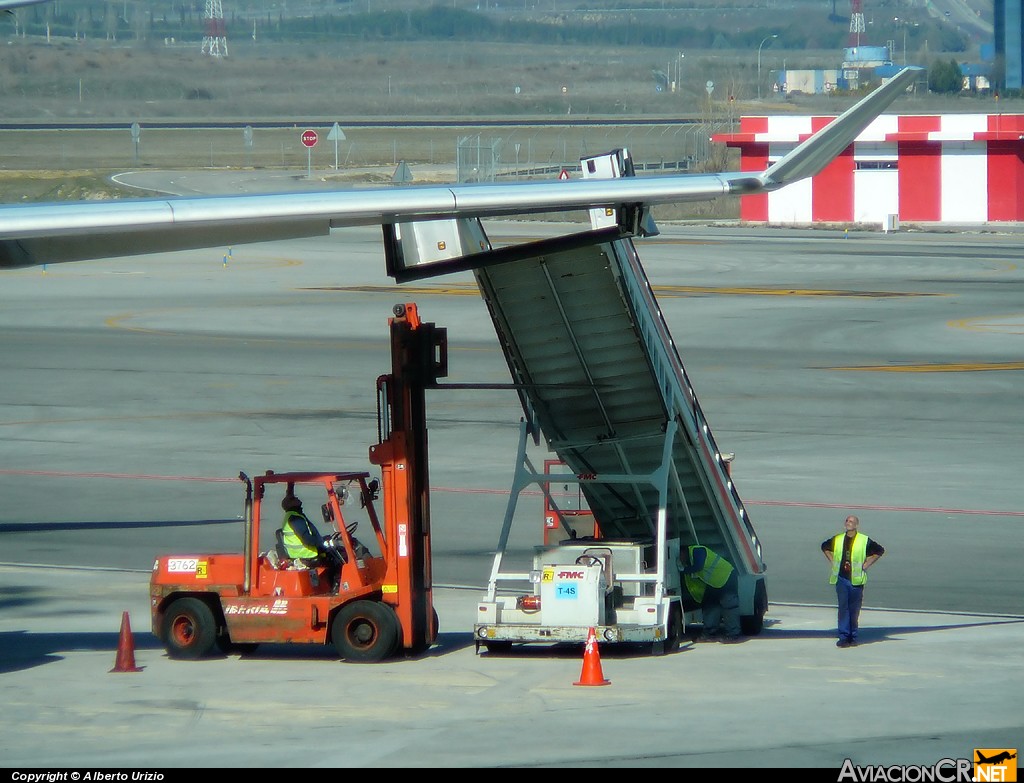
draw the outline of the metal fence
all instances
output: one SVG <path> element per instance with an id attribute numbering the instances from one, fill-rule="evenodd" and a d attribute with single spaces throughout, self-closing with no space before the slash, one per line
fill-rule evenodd
<path id="1" fill-rule="evenodd" d="M 141 128 L 135 139 L 129 127 L 105 129 L 0 129 L 0 170 L 110 170 L 134 168 L 184 169 L 205 168 L 259 168 L 327 171 L 369 167 L 394 167 L 404 160 L 416 176 L 417 167 L 432 166 L 453 169 L 458 181 L 492 181 L 497 178 L 541 176 L 564 169 L 577 170 L 580 157 L 628 147 L 638 170 L 679 170 L 699 165 L 710 158 L 711 134 L 731 130 L 732 123 L 665 123 L 644 125 L 528 126 L 495 129 L 494 134 L 467 134 L 463 128 L 346 128 L 343 141 L 327 141 L 329 127 L 320 129 L 320 139 L 314 148 L 305 148 L 300 139 L 305 126 L 262 128 Z"/>

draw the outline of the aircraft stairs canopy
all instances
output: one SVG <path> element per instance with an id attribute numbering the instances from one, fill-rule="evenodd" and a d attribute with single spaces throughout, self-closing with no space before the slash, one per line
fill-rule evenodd
<path id="1" fill-rule="evenodd" d="M 682 546 L 698 542 L 721 552 L 748 574 L 764 571 L 755 534 L 729 476 L 728 459 L 717 450 L 629 236 L 476 268 L 477 281 L 488 306 L 530 426 L 542 432 L 550 449 L 566 464 L 567 477 L 584 477 L 579 486 L 605 537 L 655 539 L 659 510 L 665 508 L 667 538 L 679 538 Z M 520 468 L 522 474 L 539 481 L 541 477 Z"/>

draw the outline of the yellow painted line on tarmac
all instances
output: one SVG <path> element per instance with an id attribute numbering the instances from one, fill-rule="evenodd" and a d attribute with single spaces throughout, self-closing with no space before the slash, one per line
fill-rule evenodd
<path id="1" fill-rule="evenodd" d="M 949 327 L 978 332 L 1020 335 L 1024 335 L 1024 314 L 1014 314 L 1003 316 L 990 316 L 953 320 L 948 322 Z"/>
<path id="2" fill-rule="evenodd" d="M 32 418 L 34 419 L 0 421 L 0 427 L 25 426 L 38 426 L 48 424 L 71 424 L 109 422 L 134 422 L 180 420 L 203 420 L 215 417 L 219 419 L 228 417 L 242 419 L 254 417 L 271 417 L 283 415 L 281 409 L 240 411 L 236 410 L 179 411 L 148 414 L 100 415 L 95 416 Z M 304 409 L 290 410 L 284 413 L 289 416 L 300 415 L 323 417 L 347 417 L 356 418 L 362 416 L 367 418 L 373 415 L 372 411 L 347 408 L 330 409 Z"/>
<path id="3" fill-rule="evenodd" d="M 749 296 L 788 296 L 811 297 L 845 297 L 868 298 L 896 298 L 930 296 L 949 296 L 945 294 L 910 292 L 859 291 L 847 290 L 750 287 L 718 287 L 665 285 L 667 286 L 653 286 L 656 293 L 666 295 L 715 294 Z"/>
<path id="4" fill-rule="evenodd" d="M 105 325 L 111 328 L 138 333 L 151 334 L 174 334 L 165 330 L 160 330 L 128 325 L 126 322 L 135 318 L 141 317 L 144 313 L 137 312 L 133 313 L 124 313 L 108 317 L 104 321 Z M 146 311 L 150 314 L 157 312 L 172 312 L 176 310 L 181 310 L 186 308 L 166 308 L 166 309 Z"/>
<path id="5" fill-rule="evenodd" d="M 668 296 L 678 296 L 700 294 L 710 294 L 756 296 L 848 297 L 879 298 L 894 298 L 932 296 L 949 296 L 944 294 L 913 292 L 891 292 L 752 287 L 720 287 L 663 285 L 653 287 L 657 294 Z M 456 296 L 479 295 L 476 284 L 465 283 L 446 286 L 402 287 L 401 291 L 412 296 L 440 295 Z M 322 287 L 308 290 L 359 292 L 364 293 L 394 293 L 396 289 L 392 287 L 368 285 L 358 286 Z"/>
<path id="6" fill-rule="evenodd" d="M 720 240 L 702 240 L 652 237 L 646 237 L 641 239 L 639 244 L 646 245 L 692 245 L 696 246 L 725 244 Z M 517 246 L 521 244 L 557 238 L 559 233 L 546 236 L 500 236 L 490 237 L 492 246 L 499 247 Z"/>
<path id="7" fill-rule="evenodd" d="M 269 337 L 258 338 L 245 334 L 212 334 L 171 329 L 134 326 L 126 322 L 135 319 L 148 317 L 157 314 L 192 311 L 194 307 L 182 307 L 180 308 L 167 308 L 125 313 L 109 317 L 104 320 L 105 325 L 110 328 L 142 334 L 183 337 L 205 340 L 234 341 L 242 341 L 255 344 L 274 344 L 295 339 L 302 339 L 304 345 L 315 347 L 378 350 L 376 346 L 358 344 L 342 341 L 310 340 L 283 335 L 279 338 Z"/>
<path id="8" fill-rule="evenodd" d="M 917 373 L 962 372 L 978 372 L 1024 370 L 1024 362 L 998 362 L 996 363 L 949 363 L 860 366 L 824 368 L 833 370 L 846 371 Z"/>
<path id="9" fill-rule="evenodd" d="M 387 293 L 393 296 L 398 292 L 403 295 L 407 294 L 411 296 L 439 295 L 446 296 L 479 296 L 479 289 L 475 284 L 467 283 L 465 284 L 453 284 L 445 286 L 409 286 L 403 285 L 399 290 L 392 286 L 378 286 L 374 285 L 354 286 L 330 286 L 306 288 L 305 290 L 336 292 Z"/>
<path id="10" fill-rule="evenodd" d="M 123 314 L 107 317 L 104 321 L 105 325 L 110 328 L 142 334 L 183 337 L 199 340 L 238 341 L 254 344 L 266 344 L 275 345 L 280 343 L 301 340 L 304 346 L 348 350 L 379 351 L 379 345 L 371 342 L 363 343 L 356 343 L 345 341 L 311 340 L 300 336 L 284 335 L 278 338 L 272 337 L 255 337 L 245 334 L 211 334 L 162 328 L 155 328 L 129 325 L 128 321 L 161 313 L 185 312 L 195 309 L 191 307 L 157 309 Z M 448 349 L 453 352 L 491 352 L 496 348 L 488 346 L 453 346 Z M 393 294 L 396 289 L 383 287 L 379 289 Z M 477 293 L 474 287 L 470 293 Z"/>

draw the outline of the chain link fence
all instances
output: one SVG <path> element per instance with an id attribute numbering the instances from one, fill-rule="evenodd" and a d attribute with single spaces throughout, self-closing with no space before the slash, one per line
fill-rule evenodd
<path id="1" fill-rule="evenodd" d="M 731 130 L 731 122 L 663 123 L 641 125 L 523 126 L 496 128 L 494 135 L 457 128 L 345 127 L 343 141 L 327 141 L 330 126 L 174 128 L 140 126 L 136 139 L 130 127 L 98 129 L 0 129 L 0 170 L 112 170 L 134 168 L 177 169 L 216 168 L 250 168 L 343 173 L 354 169 L 395 167 L 404 160 L 417 180 L 417 169 L 445 169 L 448 181 L 488 181 L 556 175 L 561 169 L 578 170 L 579 158 L 621 147 L 629 148 L 638 170 L 682 171 L 701 166 L 712 157 L 710 135 Z M 321 139 L 310 149 L 301 143 L 301 133 L 308 127 L 318 130 Z"/>

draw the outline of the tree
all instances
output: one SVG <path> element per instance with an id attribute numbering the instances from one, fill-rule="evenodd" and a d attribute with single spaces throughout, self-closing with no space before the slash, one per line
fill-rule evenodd
<path id="1" fill-rule="evenodd" d="M 954 59 L 947 62 L 936 61 L 929 70 L 928 79 L 928 86 L 931 93 L 956 94 L 962 91 L 963 85 L 963 76 L 960 67 Z"/>

